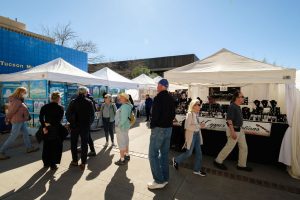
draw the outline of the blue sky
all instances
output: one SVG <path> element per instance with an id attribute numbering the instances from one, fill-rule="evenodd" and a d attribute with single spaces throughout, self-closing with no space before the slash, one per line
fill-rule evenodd
<path id="1" fill-rule="evenodd" d="M 0 15 L 19 20 L 27 24 L 27 30 L 34 32 L 40 32 L 42 24 L 52 27 L 59 23 L 64 24 L 71 22 L 73 28 L 83 40 L 91 40 L 98 44 L 99 49 L 105 60 L 121 60 L 156 57 L 173 55 L 194 53 L 201 59 L 214 53 L 222 48 L 226 48 L 242 55 L 260 60 L 266 58 L 268 62 L 284 66 L 300 68 L 300 1 L 296 0 L 83 0 L 50 0 L 46 1 L 30 0 L 23 1 L 17 0 L 2 0 L 0 10 Z"/>

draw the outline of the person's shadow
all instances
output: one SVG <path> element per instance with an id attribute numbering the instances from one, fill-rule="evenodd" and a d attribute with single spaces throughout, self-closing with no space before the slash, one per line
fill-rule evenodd
<path id="1" fill-rule="evenodd" d="M 49 170 L 49 172 L 47 168 L 43 168 L 38 171 L 22 186 L 17 190 L 13 190 L 8 192 L 0 197 L 0 199 L 3 199 L 8 198 L 12 195 L 14 195 L 13 198 L 16 199 L 22 199 L 22 196 L 25 195 L 27 199 L 36 199 L 40 196 L 46 192 L 46 185 L 49 180 L 53 179 L 55 171 Z"/>
<path id="2" fill-rule="evenodd" d="M 105 195 L 104 199 L 114 199 L 131 200 L 133 196 L 134 192 L 134 186 L 132 182 L 129 181 L 131 180 L 127 177 L 126 172 L 128 169 L 128 165 L 124 165 L 119 167 L 112 178 L 110 183 L 107 186 L 105 191 Z"/>
<path id="3" fill-rule="evenodd" d="M 68 169 L 62 174 L 61 175 L 58 180 L 55 180 L 54 178 L 50 180 L 49 184 L 49 188 L 47 192 L 44 196 L 41 197 L 41 200 L 56 199 L 59 193 L 59 199 L 62 200 L 69 200 L 72 194 L 72 189 L 74 185 L 78 182 L 81 177 L 83 173 L 78 167 L 71 167 Z"/>
<path id="4" fill-rule="evenodd" d="M 112 160 L 114 156 L 115 155 L 110 155 L 112 148 L 103 147 L 101 151 L 98 153 L 96 157 L 93 157 L 89 159 L 88 164 L 88 168 L 91 172 L 87 175 L 86 180 L 92 180 L 98 177 L 100 173 L 106 169 L 112 164 Z"/>

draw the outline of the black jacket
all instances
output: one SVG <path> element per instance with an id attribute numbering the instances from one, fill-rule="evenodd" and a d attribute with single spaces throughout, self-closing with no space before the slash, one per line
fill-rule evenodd
<path id="1" fill-rule="evenodd" d="M 161 91 L 154 99 L 152 107 L 152 116 L 150 126 L 152 128 L 158 127 L 163 128 L 167 128 L 172 127 L 174 118 L 175 118 L 175 104 L 174 100 L 170 94 L 166 91 Z"/>
<path id="2" fill-rule="evenodd" d="M 87 98 L 83 95 L 79 95 L 77 98 L 71 101 L 69 106 L 66 112 L 66 117 L 71 126 L 71 128 L 86 128 L 90 126 L 93 122 L 95 117 L 95 113 L 94 108 L 92 101 Z"/>
<path id="3" fill-rule="evenodd" d="M 65 135 L 65 134 L 62 127 L 61 122 L 63 118 L 64 112 L 64 108 L 58 104 L 53 102 L 50 103 L 45 105 L 41 108 L 39 118 L 41 125 L 42 128 L 46 127 L 45 123 L 49 123 L 50 125 L 51 126 L 47 127 L 48 131 L 48 134 L 44 135 L 42 132 L 43 139 L 48 140 L 60 139 L 64 139 Z"/>

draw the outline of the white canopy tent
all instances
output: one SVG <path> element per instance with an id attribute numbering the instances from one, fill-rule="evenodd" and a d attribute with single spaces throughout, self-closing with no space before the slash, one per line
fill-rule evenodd
<path id="1" fill-rule="evenodd" d="M 168 90 L 172 92 L 174 92 L 176 90 L 184 89 L 188 89 L 188 86 L 179 85 L 175 84 L 169 83 L 169 87 Z M 164 79 L 160 76 L 158 76 L 153 79 L 157 84 L 161 79 Z"/>
<path id="2" fill-rule="evenodd" d="M 164 77 L 171 81 L 173 83 L 181 84 L 198 85 L 224 85 L 257 83 L 277 83 L 275 84 L 282 83 L 284 84 L 289 83 L 295 83 L 295 69 L 289 69 L 272 65 L 254 60 L 234 53 L 226 49 L 222 49 L 216 53 L 202 60 L 168 71 L 164 73 Z"/>
<path id="3" fill-rule="evenodd" d="M 134 89 L 126 90 L 126 93 L 130 94 L 135 101 L 139 101 L 143 99 L 145 99 L 145 95 L 148 94 L 153 97 L 156 93 L 156 84 L 154 80 L 150 77 L 144 74 L 141 74 L 141 75 L 131 80 L 139 84 L 139 88 L 138 89 Z"/>
<path id="4" fill-rule="evenodd" d="M 99 78 L 107 81 L 109 87 L 114 88 L 130 89 L 134 89 L 138 88 L 138 83 L 135 82 L 121 75 L 106 67 L 91 74 Z"/>
<path id="5" fill-rule="evenodd" d="M 142 89 L 156 88 L 156 84 L 154 80 L 150 77 L 144 74 L 142 74 L 137 77 L 131 80 L 138 83 L 139 84 L 139 88 Z"/>
<path id="6" fill-rule="evenodd" d="M 296 91 L 295 87 L 296 71 L 297 70 L 280 67 L 250 59 L 232 52 L 226 49 L 222 49 L 216 53 L 204 59 L 185 66 L 173 69 L 164 73 L 164 77 L 173 83 L 184 84 L 189 84 L 189 95 L 193 98 L 198 96 L 204 100 L 209 93 L 209 87 L 212 86 L 216 87 L 225 86 L 236 86 L 240 87 L 245 96 L 249 97 L 249 102 L 253 102 L 254 99 L 273 99 L 277 100 L 279 105 L 284 113 L 287 113 L 288 122 L 290 126 L 287 130 L 283 140 L 280 152 L 279 161 L 291 167 L 291 173 L 293 177 L 300 177 L 300 159 L 299 152 L 296 157 L 294 152 L 292 155 L 292 150 L 300 147 L 299 138 L 297 145 L 293 140 L 292 144 L 292 138 L 299 137 L 300 132 L 298 132 L 300 125 L 295 119 L 298 118 L 299 112 L 296 113 L 295 110 L 300 102 L 300 101 L 296 102 Z"/>
<path id="7" fill-rule="evenodd" d="M 75 83 L 86 85 L 107 85 L 107 81 L 92 75 L 72 65 L 61 58 L 56 59 L 46 63 L 27 70 L 22 71 L 10 74 L 6 74 L 0 75 L 0 81 L 17 81 L 38 80 L 47 80 L 60 82 Z"/>

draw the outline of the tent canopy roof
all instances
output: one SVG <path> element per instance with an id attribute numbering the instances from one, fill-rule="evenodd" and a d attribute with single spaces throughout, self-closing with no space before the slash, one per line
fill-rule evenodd
<path id="1" fill-rule="evenodd" d="M 133 79 L 132 80 L 132 81 L 137 82 L 140 86 L 140 88 L 156 87 L 156 84 L 154 80 L 150 77 L 144 74 L 142 74 L 137 77 Z"/>
<path id="2" fill-rule="evenodd" d="M 116 87 L 130 89 L 138 88 L 138 83 L 135 82 L 119 74 L 107 67 L 105 67 L 91 74 L 97 77 L 108 81 L 108 86 L 112 87 Z"/>
<path id="3" fill-rule="evenodd" d="M 16 81 L 37 80 L 47 80 L 61 82 L 75 83 L 87 85 L 100 85 L 107 84 L 107 81 L 94 76 L 72 65 L 61 58 L 56 59 L 51 61 L 44 64 L 39 65 L 33 68 L 26 70 L 10 74 L 1 75 L 1 81 Z"/>
<path id="4" fill-rule="evenodd" d="M 237 54 L 226 49 L 222 49 L 214 54 L 206 58 L 184 66 L 165 72 L 165 76 L 169 81 L 178 83 L 197 84 L 221 84 L 244 83 L 280 83 L 295 82 L 295 69 L 289 69 L 281 67 L 276 66 L 245 57 Z"/>

